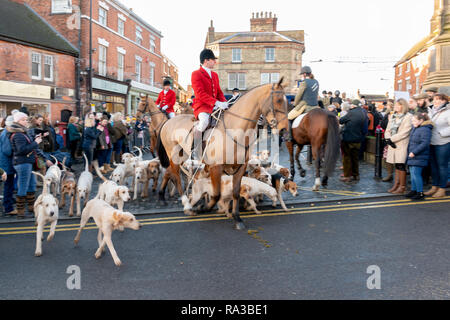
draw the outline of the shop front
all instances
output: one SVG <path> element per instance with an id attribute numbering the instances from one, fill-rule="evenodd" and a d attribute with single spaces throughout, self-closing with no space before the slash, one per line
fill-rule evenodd
<path id="1" fill-rule="evenodd" d="M 10 82 L 12 81 L 0 81 L 0 117 L 5 117 L 11 114 L 11 111 L 15 109 L 19 110 L 23 107 L 25 107 L 31 116 L 37 114 L 51 113 L 51 106 L 52 102 L 51 97 L 52 87 L 48 86 L 29 84 Z"/>
<path id="2" fill-rule="evenodd" d="M 127 109 L 126 111 L 128 88 L 128 84 L 121 82 L 114 82 L 114 81 L 97 78 L 94 77 L 92 83 L 93 92 L 92 97 L 92 102 L 95 106 L 97 112 L 106 111 L 110 113 L 115 113 L 120 112 L 126 115 Z"/>
<path id="3" fill-rule="evenodd" d="M 148 95 L 148 97 L 156 101 L 160 92 L 162 91 L 162 89 L 149 85 L 140 83 L 135 81 L 131 81 L 130 86 L 130 90 L 128 96 L 128 104 L 127 108 L 128 114 L 132 116 L 136 115 L 141 96 L 145 96 Z"/>

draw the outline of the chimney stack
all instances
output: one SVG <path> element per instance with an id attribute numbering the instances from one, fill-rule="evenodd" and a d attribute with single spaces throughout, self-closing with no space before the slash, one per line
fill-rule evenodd
<path id="1" fill-rule="evenodd" d="M 215 41 L 215 29 L 213 25 L 213 20 L 211 20 L 211 23 L 209 28 L 208 29 L 208 43 L 210 43 Z"/>
<path id="2" fill-rule="evenodd" d="M 276 15 L 271 12 L 256 12 L 258 13 L 253 13 L 250 21 L 251 23 L 251 32 L 272 32 L 277 31 L 277 19 Z"/>

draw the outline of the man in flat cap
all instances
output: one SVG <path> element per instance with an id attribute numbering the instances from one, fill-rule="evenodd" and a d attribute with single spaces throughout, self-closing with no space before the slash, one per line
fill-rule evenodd
<path id="1" fill-rule="evenodd" d="M 414 95 L 413 98 L 416 102 L 417 103 L 416 112 L 424 113 L 428 113 L 428 109 L 430 105 L 429 100 L 428 101 L 429 97 L 428 94 L 424 93 L 422 93 L 420 94 Z"/>

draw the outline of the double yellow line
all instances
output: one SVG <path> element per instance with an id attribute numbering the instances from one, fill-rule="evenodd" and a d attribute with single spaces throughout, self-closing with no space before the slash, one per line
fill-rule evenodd
<path id="1" fill-rule="evenodd" d="M 365 192 L 356 192 L 341 190 L 321 189 L 319 191 L 315 191 L 319 193 L 331 194 L 347 196 L 351 196 L 356 197 L 362 196 L 368 194 Z M 297 188 L 303 191 L 309 191 L 313 192 L 311 188 L 299 187 Z"/>
<path id="2" fill-rule="evenodd" d="M 263 211 L 261 215 L 257 215 L 252 213 L 242 213 L 241 216 L 246 219 L 281 216 L 296 215 L 315 213 L 333 212 L 337 213 L 345 211 L 353 211 L 366 209 L 389 208 L 422 205 L 428 205 L 444 203 L 450 203 L 450 197 L 438 199 L 431 199 L 419 203 L 408 200 L 402 200 L 384 201 L 361 203 L 339 204 L 320 206 L 316 207 L 312 205 L 309 207 L 298 208 L 292 209 L 287 212 L 279 210 L 269 210 Z M 216 214 L 210 214 L 191 217 L 187 216 L 163 217 L 158 218 L 140 219 L 140 223 L 144 226 L 183 223 L 228 220 L 227 216 Z M 32 234 L 36 233 L 36 227 L 12 227 L 10 228 L 0 228 L 0 235 L 15 235 Z M 62 224 L 57 227 L 56 232 L 71 231 L 77 231 L 80 224 Z M 97 229 L 95 223 L 88 223 L 85 230 L 93 230 Z M 45 232 L 49 232 L 49 227 L 46 227 Z"/>

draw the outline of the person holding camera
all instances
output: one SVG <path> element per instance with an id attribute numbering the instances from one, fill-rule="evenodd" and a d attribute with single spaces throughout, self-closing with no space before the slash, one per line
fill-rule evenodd
<path id="1" fill-rule="evenodd" d="M 13 158 L 13 165 L 17 175 L 17 180 L 18 186 L 16 207 L 17 209 L 17 218 L 21 219 L 25 218 L 25 205 L 28 204 L 28 211 L 33 213 L 35 200 L 36 186 L 36 179 L 31 171 L 36 170 L 37 152 L 43 140 L 43 134 L 38 134 L 34 140 L 28 135 L 28 116 L 21 112 L 14 113 L 14 122 L 8 130 L 11 134 L 10 140 L 11 142 Z"/>
<path id="2" fill-rule="evenodd" d="M 406 165 L 408 146 L 410 138 L 410 134 L 412 129 L 412 116 L 409 112 L 409 103 L 404 99 L 399 99 L 394 106 L 394 113 L 389 118 L 389 122 L 385 134 L 386 144 L 388 145 L 387 162 L 395 166 L 395 181 L 393 187 L 387 191 L 390 193 L 397 194 L 404 194 L 406 190 Z"/>

